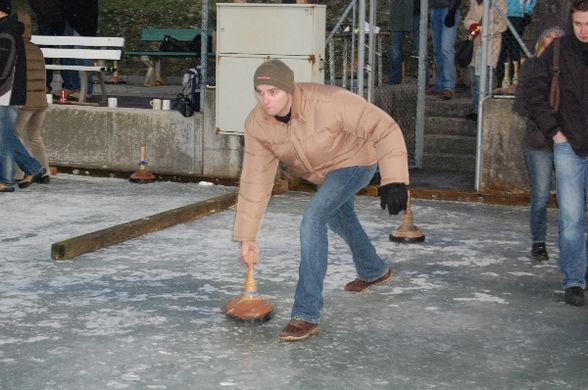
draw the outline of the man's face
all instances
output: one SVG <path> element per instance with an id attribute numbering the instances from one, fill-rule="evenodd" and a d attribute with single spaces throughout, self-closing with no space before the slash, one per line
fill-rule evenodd
<path id="1" fill-rule="evenodd" d="M 588 11 L 575 11 L 572 15 L 572 24 L 575 36 L 579 39 L 578 40 L 584 43 L 588 43 Z"/>
<path id="2" fill-rule="evenodd" d="M 286 116 L 290 110 L 291 104 L 291 97 L 292 95 L 282 90 L 270 85 L 262 85 L 264 84 L 256 86 L 255 91 L 256 97 L 264 111 L 271 116 Z"/>

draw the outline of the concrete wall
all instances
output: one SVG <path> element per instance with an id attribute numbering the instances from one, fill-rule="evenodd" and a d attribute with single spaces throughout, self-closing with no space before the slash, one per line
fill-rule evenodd
<path id="1" fill-rule="evenodd" d="M 185 118 L 175 111 L 156 111 L 145 109 L 117 108 L 51 105 L 45 124 L 45 139 L 51 165 L 132 172 L 138 168 L 141 145 L 146 147 L 150 170 L 155 173 L 164 174 L 192 175 L 202 177 L 235 179 L 239 177 L 242 159 L 243 137 L 235 135 L 220 135 L 215 131 L 214 108 L 214 89 L 209 89 L 206 98 L 207 106 L 212 108 L 202 113 L 195 113 L 191 118 Z M 513 111 L 513 100 L 491 98 L 484 102 L 485 115 L 484 120 L 482 171 L 480 181 L 480 192 L 484 194 L 528 194 L 529 184 L 522 146 L 524 123 Z"/>
<path id="2" fill-rule="evenodd" d="M 242 137 L 217 134 L 214 129 L 214 89 L 209 89 L 206 99 L 208 110 L 204 113 L 196 113 L 191 117 L 185 118 L 176 111 L 157 111 L 145 109 L 125 108 L 110 109 L 105 107 L 50 105 L 44 128 L 44 136 L 51 164 L 57 165 L 121 171 L 136 171 L 140 158 L 140 147 L 145 146 L 149 168 L 153 173 L 182 174 L 209 177 L 237 178 L 240 172 L 242 156 Z"/>
<path id="3" fill-rule="evenodd" d="M 483 140 L 482 149 L 482 167 L 480 179 L 480 192 L 486 194 L 525 194 L 530 192 L 526 163 L 523 152 L 524 147 L 523 142 L 525 123 L 523 119 L 513 111 L 514 99 L 491 98 L 484 101 Z"/>

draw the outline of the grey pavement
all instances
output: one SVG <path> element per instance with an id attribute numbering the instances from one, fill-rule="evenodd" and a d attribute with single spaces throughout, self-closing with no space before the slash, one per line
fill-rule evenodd
<path id="1" fill-rule="evenodd" d="M 557 262 L 556 210 L 549 210 L 549 261 L 540 264 L 530 260 L 526 208 L 436 201 L 414 200 L 415 223 L 427 237 L 425 243 L 408 245 L 389 242 L 388 235 L 402 220 L 381 210 L 377 197 L 358 197 L 356 205 L 358 215 L 381 256 L 389 261 L 396 275 L 391 283 L 360 294 L 345 292 L 342 286 L 356 276 L 349 251 L 339 238 L 331 234 L 329 263 L 324 290 L 325 302 L 319 335 L 298 343 L 281 343 L 276 336 L 288 320 L 297 278 L 298 260 L 298 229 L 302 211 L 312 194 L 291 192 L 272 197 L 259 238 L 260 259 L 255 271 L 259 293 L 276 305 L 274 318 L 260 325 L 229 320 L 222 312 L 222 305 L 241 292 L 245 271 L 238 258 L 238 246 L 230 240 L 235 210 L 228 210 L 65 261 L 52 261 L 49 247 L 55 242 L 236 190 L 206 183 L 172 183 L 134 184 L 122 179 L 89 177 L 81 170 L 78 175 L 57 174 L 48 185 L 39 185 L 0 196 L 0 389 L 515 389 L 557 389 L 586 388 L 588 360 L 588 308 L 564 305 Z"/>

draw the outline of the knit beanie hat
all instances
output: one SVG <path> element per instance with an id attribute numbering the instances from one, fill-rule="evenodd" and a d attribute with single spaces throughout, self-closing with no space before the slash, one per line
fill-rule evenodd
<path id="1" fill-rule="evenodd" d="M 565 35 L 566 25 L 562 18 L 556 14 L 548 14 L 543 17 L 540 23 L 538 30 L 538 36 L 536 42 L 540 42 L 549 34 L 553 32 L 557 32 L 561 35 Z"/>
<path id="2" fill-rule="evenodd" d="M 0 11 L 1 11 L 7 14 L 11 14 L 11 1 L 9 0 L 0 0 Z"/>
<path id="3" fill-rule="evenodd" d="M 260 65 L 255 72 L 254 77 L 254 87 L 261 85 L 271 85 L 288 93 L 292 93 L 294 88 L 294 76 L 293 72 L 285 63 L 280 60 L 275 59 L 273 60 L 268 60 Z"/>

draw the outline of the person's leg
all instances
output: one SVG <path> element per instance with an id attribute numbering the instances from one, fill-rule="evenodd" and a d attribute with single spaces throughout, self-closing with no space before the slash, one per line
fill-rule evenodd
<path id="1" fill-rule="evenodd" d="M 58 31 L 56 26 L 40 23 L 38 25 L 39 34 L 42 35 L 59 36 L 63 34 L 63 31 Z M 52 90 L 53 72 L 52 70 L 46 70 L 46 93 L 51 93 Z M 52 64 L 53 60 L 49 59 L 45 59 L 45 64 Z"/>
<path id="2" fill-rule="evenodd" d="M 12 140 L 15 136 L 13 126 L 16 115 L 15 109 L 13 107 L 5 106 L 0 106 L 0 186 L 3 190 L 7 188 L 14 188 L 14 181 L 15 167 L 14 154 L 11 146 Z"/>
<path id="3" fill-rule="evenodd" d="M 377 167 L 370 167 L 357 167 L 343 168 L 329 173 L 304 211 L 300 229 L 301 260 L 299 270 L 299 278 L 295 294 L 291 316 L 312 323 L 318 323 L 320 319 L 320 312 L 323 306 L 323 299 L 322 295 L 324 278 L 327 269 L 328 249 L 327 224 L 339 211 L 341 207 L 354 198 L 355 194 L 369 183 Z"/>
<path id="4" fill-rule="evenodd" d="M 61 73 L 63 81 L 62 86 L 65 89 L 71 91 L 80 91 L 80 85 L 79 72 L 75 71 L 62 71 Z M 74 36 L 78 35 L 68 22 L 66 23 L 63 35 L 66 36 Z M 63 65 L 80 65 L 79 61 L 75 59 L 63 59 L 62 61 Z"/>
<path id="5" fill-rule="evenodd" d="M 15 132 L 20 141 L 26 144 L 30 147 L 31 155 L 41 163 L 46 170 L 46 172 L 49 172 L 49 163 L 44 142 L 42 135 L 43 124 L 46 116 L 47 110 L 28 110 L 20 108 L 18 111 Z M 25 142 L 25 128 L 27 134 L 26 138 L 29 142 Z"/>
<path id="6" fill-rule="evenodd" d="M 586 249 L 584 237 L 584 222 L 585 190 L 587 171 L 587 164 L 586 160 L 578 157 L 567 142 L 554 145 L 554 158 L 556 174 L 556 189 L 559 208 L 559 225 L 560 269 L 564 276 L 562 283 L 564 289 L 577 286 L 581 287 L 585 286 L 584 278 L 586 270 Z"/>
<path id="7" fill-rule="evenodd" d="M 434 59 L 436 67 L 436 78 L 433 89 L 436 92 L 441 92 L 443 88 L 444 79 L 443 81 L 444 67 L 442 49 L 442 34 L 444 25 L 443 24 L 444 18 L 447 12 L 447 8 L 441 9 L 435 8 L 431 10 L 431 29 Z"/>
<path id="8" fill-rule="evenodd" d="M 505 71 L 504 63 L 508 60 L 508 43 L 512 36 L 509 29 L 506 29 L 501 35 L 501 46 L 499 55 L 496 67 L 496 75 L 495 84 L 496 88 L 500 88 L 502 86 L 502 82 L 504 77 Z"/>
<path id="9" fill-rule="evenodd" d="M 372 281 L 381 277 L 389 270 L 389 266 L 378 256 L 375 249 L 361 225 L 354 211 L 354 202 L 355 198 L 350 198 L 329 221 L 328 225 L 331 230 L 337 234 L 344 240 L 351 250 L 353 259 L 359 279 L 366 281 Z"/>
<path id="10" fill-rule="evenodd" d="M 546 239 L 547 223 L 547 208 L 549 201 L 551 183 L 553 167 L 553 152 L 549 149 L 541 149 L 525 148 L 524 152 L 527 162 L 528 170 L 531 186 L 531 198 L 529 214 L 529 220 L 532 243 L 545 243 Z"/>
<path id="11" fill-rule="evenodd" d="M 511 61 L 520 61 L 521 53 L 521 49 L 520 45 L 513 35 L 511 33 L 512 40 L 510 48 L 509 54 Z M 520 17 L 510 17 L 509 19 L 518 35 L 523 39 L 524 30 L 525 26 L 523 24 L 523 19 Z"/>
<path id="12" fill-rule="evenodd" d="M 476 75 L 475 66 L 468 66 L 468 71 L 470 78 L 471 87 L 472 101 L 472 114 L 478 114 L 479 104 L 479 76 Z"/>
<path id="13" fill-rule="evenodd" d="M 402 76 L 403 50 L 405 40 L 406 32 L 400 31 L 392 31 L 391 34 L 390 63 L 389 74 L 389 84 L 400 84 Z"/>
<path id="14" fill-rule="evenodd" d="M 11 127 L 11 134 L 6 134 L 6 141 L 10 148 L 15 162 L 20 169 L 25 173 L 25 176 L 30 176 L 38 173 L 44 168 L 36 159 L 31 156 L 19 138 L 18 135 L 23 133 L 22 127 L 18 129 L 18 126 L 22 126 L 25 121 L 25 118 L 21 117 L 21 122 L 18 121 L 18 116 L 16 108 L 14 112 L 15 117 Z M 29 118 L 31 117 L 25 114 Z M 14 179 L 14 172 L 13 177 Z"/>
<path id="15" fill-rule="evenodd" d="M 442 45 L 441 49 L 443 60 L 443 80 L 442 89 L 444 90 L 455 91 L 455 44 L 457 32 L 457 26 L 460 25 L 460 13 L 458 9 L 455 15 L 455 25 L 452 27 L 447 27 L 443 24 L 442 33 Z M 447 14 L 447 8 L 445 14 Z"/>
<path id="16" fill-rule="evenodd" d="M 32 176 L 40 174 L 42 170 L 44 175 L 45 170 L 39 161 L 32 157 L 17 137 L 13 133 L 13 145 L 14 159 L 19 168 L 25 173 L 25 180 L 27 176 Z"/>

